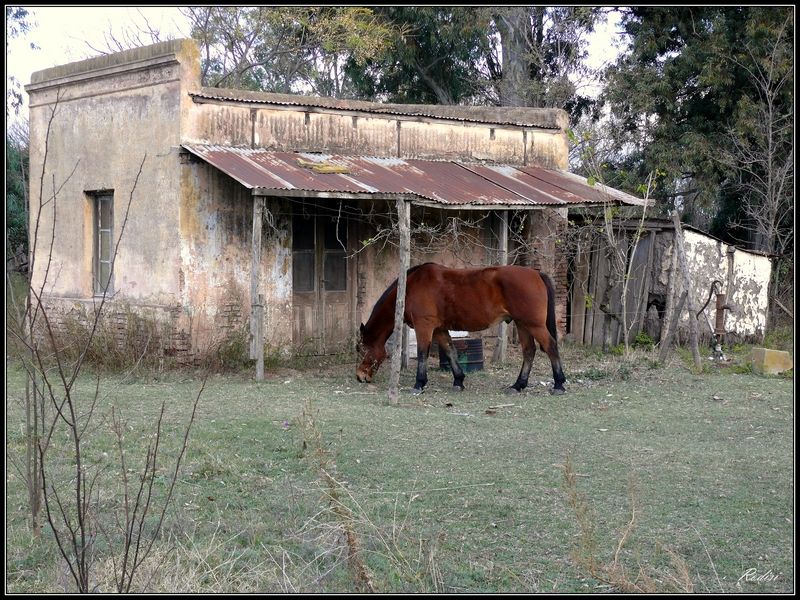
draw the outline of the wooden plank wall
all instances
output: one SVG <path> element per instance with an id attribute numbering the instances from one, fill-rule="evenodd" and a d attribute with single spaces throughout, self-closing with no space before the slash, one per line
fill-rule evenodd
<path id="1" fill-rule="evenodd" d="M 580 240 L 574 263 L 574 274 L 570 300 L 571 312 L 570 335 L 576 341 L 587 345 L 602 346 L 605 313 L 598 308 L 608 283 L 610 267 L 602 236 L 596 236 L 592 239 Z M 636 247 L 629 254 L 627 260 L 632 262 L 629 287 L 624 309 L 627 313 L 629 332 L 629 341 L 633 340 L 643 327 L 649 293 L 651 287 L 654 255 L 655 232 L 645 232 Z M 612 318 L 610 325 L 610 344 L 615 345 L 623 342 L 623 324 Z M 621 316 L 623 310 L 621 298 L 621 289 L 618 285 L 609 300 L 611 310 Z M 627 232 L 627 238 L 619 242 L 629 247 L 633 232 Z"/>

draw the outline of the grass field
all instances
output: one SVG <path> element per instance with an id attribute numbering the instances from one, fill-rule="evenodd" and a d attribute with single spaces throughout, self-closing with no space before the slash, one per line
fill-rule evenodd
<path id="1" fill-rule="evenodd" d="M 608 592 L 615 584 L 589 573 L 586 557 L 592 553 L 597 565 L 616 564 L 615 574 L 669 591 L 682 564 L 694 592 L 790 593 L 794 588 L 793 379 L 722 370 L 694 375 L 676 355 L 666 367 L 657 367 L 648 353 L 625 360 L 567 346 L 563 352 L 568 394 L 552 397 L 549 362 L 537 354 L 528 391 L 508 396 L 502 390 L 515 379 L 519 363 L 468 374 L 465 393 L 451 392 L 451 375 L 430 368 L 428 390 L 419 398 L 409 395 L 414 373 L 403 372 L 403 406 L 387 405 L 385 367 L 370 387 L 355 383 L 353 363 L 278 369 L 258 384 L 247 374 L 210 376 L 202 397 L 165 527 L 134 589 L 166 592 L 349 592 L 359 585 L 347 549 L 356 546 L 362 574 L 378 592 Z M 119 498 L 119 468 L 108 418 L 112 404 L 127 423 L 125 442 L 129 470 L 140 468 L 144 441 L 149 438 L 161 403 L 167 402 L 158 491 L 163 491 L 201 380 L 196 373 L 105 375 L 84 458 L 101 469 L 97 504 L 106 516 Z M 32 541 L 26 521 L 26 496 L 19 473 L 7 462 L 7 591 L 12 592 L 57 592 L 73 588 L 47 527 L 39 541 Z M 7 378 L 7 455 L 19 461 L 23 451 L 23 371 L 10 363 Z M 104 543 L 99 541 L 93 579 L 99 591 L 111 591 L 111 565 Z M 68 440 L 63 432 L 52 454 L 53 479 L 69 483 Z M 79 393 L 89 402 L 96 382 L 88 376 L 79 380 Z M 564 473 L 568 463 L 574 469 L 576 488 L 566 485 Z M 569 504 L 570 495 L 585 499 L 581 515 Z"/>

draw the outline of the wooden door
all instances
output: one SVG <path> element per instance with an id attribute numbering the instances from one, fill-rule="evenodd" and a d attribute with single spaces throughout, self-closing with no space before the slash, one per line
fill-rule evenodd
<path id="1" fill-rule="evenodd" d="M 354 335 L 352 272 L 348 257 L 350 246 L 350 222 L 338 214 L 319 207 L 305 207 L 293 217 L 293 343 L 297 354 L 331 354 L 348 350 Z"/>

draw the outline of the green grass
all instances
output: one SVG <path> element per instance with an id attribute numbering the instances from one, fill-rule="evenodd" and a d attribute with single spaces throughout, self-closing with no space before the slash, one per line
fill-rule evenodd
<path id="1" fill-rule="evenodd" d="M 563 352 L 568 394 L 551 397 L 551 369 L 543 354 L 536 357 L 528 391 L 508 396 L 503 389 L 515 380 L 519 363 L 468 374 L 465 393 L 450 392 L 452 376 L 431 367 L 429 387 L 421 397 L 410 396 L 413 372 L 402 373 L 403 405 L 390 407 L 386 400 L 387 367 L 370 387 L 355 383 L 354 364 L 272 370 L 264 383 L 252 382 L 249 374 L 212 376 L 202 397 L 172 506 L 149 568 L 151 590 L 197 592 L 346 592 L 354 590 L 340 528 L 330 509 L 309 432 L 307 409 L 314 420 L 329 468 L 350 511 L 365 562 L 380 592 L 608 592 L 609 588 L 593 578 L 574 561 L 579 525 L 567 502 L 562 466 L 570 459 L 592 512 L 599 559 L 609 562 L 630 519 L 629 481 L 635 481 L 636 520 L 621 557 L 633 573 L 641 564 L 663 573 L 667 548 L 679 554 L 688 565 L 695 591 L 768 593 L 793 591 L 793 400 L 791 380 L 718 370 L 694 376 L 676 355 L 666 367 L 656 367 L 651 354 L 637 350 L 628 361 L 567 346 Z M 200 381 L 184 372 L 126 379 L 104 375 L 101 387 L 107 395 L 97 413 L 86 457 L 105 466 L 102 505 L 109 510 L 119 478 L 111 433 L 104 419 L 113 403 L 128 422 L 129 466 L 141 464 L 141 449 L 162 401 L 166 401 L 162 491 Z M 13 467 L 7 475 L 7 586 L 10 592 L 54 592 L 70 588 L 46 528 L 41 541 L 31 541 L 26 523 L 24 487 Z M 12 364 L 8 376 L 7 453 L 20 457 L 22 371 Z M 778 575 L 769 581 L 736 583 L 750 568 Z M 97 562 L 99 588 L 108 591 L 108 562 Z M 80 394 L 88 399 L 95 385 L 89 378 L 80 381 Z M 67 480 L 67 454 L 53 466 Z"/>

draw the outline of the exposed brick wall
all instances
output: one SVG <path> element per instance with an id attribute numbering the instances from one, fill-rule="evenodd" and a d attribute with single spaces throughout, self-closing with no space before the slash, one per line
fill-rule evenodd
<path id="1" fill-rule="evenodd" d="M 180 364 L 194 364 L 196 357 L 192 348 L 190 332 L 180 325 L 183 310 L 178 306 L 141 307 L 122 302 L 106 301 L 102 308 L 103 312 L 96 329 L 95 336 L 97 340 L 121 353 L 128 351 L 131 357 L 135 357 L 137 353 L 146 352 L 148 357 L 172 357 Z M 99 309 L 99 301 L 52 298 L 46 298 L 45 308 L 49 325 L 59 343 L 67 343 L 86 339 L 94 324 L 95 311 Z M 38 334 L 40 342 L 47 339 L 42 318 Z"/>
<path id="2" fill-rule="evenodd" d="M 564 251 L 562 242 L 567 226 L 567 220 L 554 210 L 546 209 L 531 213 L 531 220 L 526 230 L 527 242 L 530 252 L 524 255 L 523 264 L 530 266 L 549 275 L 554 284 L 555 292 L 557 329 L 560 337 L 566 335 L 567 315 L 568 273 L 568 259 Z"/>

